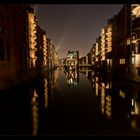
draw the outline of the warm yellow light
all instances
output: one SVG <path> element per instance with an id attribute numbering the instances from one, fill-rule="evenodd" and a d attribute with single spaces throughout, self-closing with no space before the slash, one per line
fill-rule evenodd
<path id="1" fill-rule="evenodd" d="M 132 10 L 132 14 L 136 16 L 137 17 L 139 17 L 140 15 L 140 4 L 138 7 L 138 5 Z"/>
<path id="2" fill-rule="evenodd" d="M 136 54 L 135 57 L 135 64 L 140 67 L 140 54 Z"/>
<path id="3" fill-rule="evenodd" d="M 38 127 L 38 105 L 37 100 L 38 96 L 35 89 L 33 91 L 32 104 L 32 114 L 33 120 L 32 118 L 33 122 L 32 124 L 33 126 L 32 134 L 34 135 L 37 135 Z"/>
<path id="4" fill-rule="evenodd" d="M 125 98 L 125 93 L 124 92 L 120 90 L 119 93 L 120 97 Z"/>
<path id="5" fill-rule="evenodd" d="M 45 90 L 44 95 L 45 93 L 45 106 L 47 109 L 48 103 L 48 83 L 46 78 L 44 81 L 44 86 Z"/>
<path id="6" fill-rule="evenodd" d="M 130 45 L 130 38 L 128 38 L 127 41 L 127 45 Z"/>
<path id="7" fill-rule="evenodd" d="M 136 120 L 131 120 L 131 127 L 136 129 L 137 127 Z"/>
<path id="8" fill-rule="evenodd" d="M 106 113 L 108 118 L 111 118 L 111 96 L 109 95 L 107 95 L 106 100 Z"/>
<path id="9" fill-rule="evenodd" d="M 98 96 L 98 83 L 95 84 L 96 88 L 96 96 Z"/>

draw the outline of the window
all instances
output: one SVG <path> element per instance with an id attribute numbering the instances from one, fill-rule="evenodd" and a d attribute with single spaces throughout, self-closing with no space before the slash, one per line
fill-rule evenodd
<path id="1" fill-rule="evenodd" d="M 140 15 L 140 8 L 138 8 L 136 12 L 136 16 L 139 17 Z"/>
<path id="2" fill-rule="evenodd" d="M 135 58 L 136 57 L 132 56 L 132 64 L 135 64 Z"/>
<path id="3" fill-rule="evenodd" d="M 119 94 L 121 98 L 125 98 L 125 93 L 124 92 L 120 90 L 119 93 Z"/>
<path id="4" fill-rule="evenodd" d="M 3 61 L 4 59 L 5 51 L 4 50 L 4 46 L 3 39 L 0 39 L 0 60 Z"/>
<path id="5" fill-rule="evenodd" d="M 138 42 L 135 47 L 136 53 L 138 53 L 138 47 L 139 49 Z"/>
<path id="6" fill-rule="evenodd" d="M 130 45 L 130 38 L 128 38 L 127 41 L 127 45 Z"/>
<path id="7" fill-rule="evenodd" d="M 123 58 L 124 59 L 120 59 L 120 64 L 125 64 L 125 59 Z"/>

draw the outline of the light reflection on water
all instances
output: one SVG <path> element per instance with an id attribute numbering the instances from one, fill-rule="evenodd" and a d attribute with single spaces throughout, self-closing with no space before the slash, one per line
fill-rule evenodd
<path id="1" fill-rule="evenodd" d="M 38 78 L 28 84 L 23 84 L 23 86 L 3 92 L 1 92 L 0 96 L 1 114 L 0 119 L 2 119 L 0 129 L 3 130 L 0 134 L 23 134 L 23 129 L 25 133 L 29 134 L 29 129 L 32 129 L 30 133 L 34 136 L 44 134 L 42 135 L 57 134 L 88 134 L 92 135 L 97 134 L 122 134 L 126 135 L 129 134 L 131 135 L 140 134 L 140 89 L 139 85 L 134 84 L 127 81 L 123 79 L 117 79 L 116 77 L 112 77 L 108 75 L 103 75 L 94 71 L 89 70 L 83 68 L 79 70 L 70 71 L 66 71 L 62 68 L 57 68 L 57 69 L 45 73 L 43 77 Z M 5 112 L 11 104 L 15 104 L 12 111 L 15 120 L 19 119 L 22 124 L 13 125 L 12 120 L 8 121 L 4 115 L 11 116 L 9 111 Z M 29 127 L 29 123 L 31 124 L 31 128 Z M 20 116 L 19 114 L 24 114 Z M 7 102 L 3 102 L 7 100 Z"/>
<path id="2" fill-rule="evenodd" d="M 88 74 L 93 76 L 88 79 L 91 81 L 91 82 L 93 89 L 95 92 L 97 97 L 99 96 L 98 100 L 102 103 L 100 104 L 101 108 L 101 112 L 110 120 L 113 114 L 112 122 L 113 121 L 115 120 L 115 114 L 122 116 L 123 113 L 125 119 L 124 121 L 127 121 L 129 126 L 140 132 L 140 94 L 139 96 L 140 90 L 139 85 L 134 84 L 129 82 L 125 80 L 118 80 L 112 77 L 108 76 L 102 76 L 97 74 L 99 73 L 92 72 L 92 74 Z M 118 120 L 123 118 L 118 118 Z M 121 123 L 123 120 L 120 120 Z M 117 108 L 117 104 L 119 104 L 118 106 Z M 114 114 L 111 113 L 113 112 Z M 114 100 L 114 104 L 113 102 Z"/>
<path id="3" fill-rule="evenodd" d="M 37 100 L 38 98 L 38 94 L 37 94 L 35 89 L 33 90 L 31 91 L 33 91 L 32 96 L 32 116 L 33 124 L 32 122 L 33 126 L 32 128 L 33 132 L 32 130 L 32 135 L 36 136 L 38 131 L 38 104 Z"/>
<path id="4" fill-rule="evenodd" d="M 80 70 L 80 73 L 78 70 L 72 71 L 68 71 L 57 69 L 58 70 L 48 72 L 48 73 L 44 79 L 43 78 L 44 84 L 44 92 L 45 108 L 49 107 L 48 106 L 48 101 L 50 96 L 50 103 L 51 105 L 54 99 L 55 101 L 55 99 L 57 88 L 60 88 L 59 85 L 62 81 L 63 78 L 63 82 L 68 83 L 62 86 L 61 89 L 63 88 L 67 89 L 62 92 L 67 91 L 65 94 L 69 95 L 68 94 L 68 90 L 72 87 L 78 86 L 77 88 L 72 90 L 73 91 L 77 92 L 76 90 L 79 88 L 83 89 L 81 88 L 83 87 L 79 87 L 81 80 L 88 82 L 84 79 L 87 78 L 90 82 L 90 84 L 97 101 L 99 108 L 98 108 L 102 115 L 109 121 L 114 125 L 110 126 L 114 128 L 112 129 L 117 129 L 114 127 L 119 127 L 122 129 L 126 127 L 126 131 L 131 131 L 128 129 L 132 128 L 135 130 L 140 131 L 140 103 L 139 96 L 137 95 L 140 90 L 140 89 L 136 88 L 138 90 L 133 93 L 132 90 L 134 85 L 135 88 L 137 86 L 129 83 L 129 87 L 130 85 L 132 86 L 130 91 L 125 89 L 127 89 L 127 81 L 124 85 L 123 81 L 114 81 L 113 77 L 102 76 L 97 73 L 93 71 L 84 70 Z M 37 109 L 36 108 L 33 112 L 33 118 L 34 122 L 33 129 L 33 135 L 37 135 L 38 123 Z M 35 98 L 37 98 L 34 93 L 33 100 L 34 98 L 34 106 L 37 105 Z M 81 75 L 85 75 L 85 78 L 79 78 L 83 76 Z M 123 126 L 121 127 L 121 122 Z M 58 91 L 61 92 L 62 90 Z M 68 85 L 70 86 L 65 86 Z M 79 97 L 80 99 L 80 94 Z"/>

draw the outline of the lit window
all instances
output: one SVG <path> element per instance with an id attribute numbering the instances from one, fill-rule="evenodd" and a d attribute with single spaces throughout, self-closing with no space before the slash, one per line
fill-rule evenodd
<path id="1" fill-rule="evenodd" d="M 137 16 L 140 16 L 140 7 L 137 11 Z"/>
<path id="2" fill-rule="evenodd" d="M 136 43 L 136 47 L 135 50 L 136 48 L 136 53 L 138 53 L 138 47 L 139 49 L 138 43 Z"/>
<path id="3" fill-rule="evenodd" d="M 125 64 L 125 59 L 120 59 L 120 64 Z"/>
<path id="4" fill-rule="evenodd" d="M 135 57 L 132 57 L 132 64 L 136 63 L 135 62 Z"/>
<path id="5" fill-rule="evenodd" d="M 119 92 L 119 96 L 122 98 L 125 98 L 125 93 L 124 92 L 120 90 Z"/>
<path id="6" fill-rule="evenodd" d="M 134 35 L 132 35 L 132 39 L 135 40 L 136 36 Z"/>
<path id="7" fill-rule="evenodd" d="M 127 41 L 127 45 L 130 45 L 130 38 L 128 38 Z"/>
<path id="8" fill-rule="evenodd" d="M 136 55 L 135 58 L 135 64 L 138 65 L 140 64 L 140 56 L 138 55 Z"/>
<path id="9" fill-rule="evenodd" d="M 133 9 L 132 13 L 134 13 L 132 14 L 136 16 L 134 17 L 139 17 L 140 15 L 140 6 L 137 6 L 137 7 Z"/>

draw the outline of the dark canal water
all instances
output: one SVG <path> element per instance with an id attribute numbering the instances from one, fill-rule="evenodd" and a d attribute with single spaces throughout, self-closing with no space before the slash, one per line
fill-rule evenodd
<path id="1" fill-rule="evenodd" d="M 50 136 L 59 135 L 126 135 L 140 135 L 140 87 L 138 84 L 130 83 L 125 80 L 114 77 L 107 75 L 103 75 L 99 73 L 92 71 L 78 70 L 80 71 L 66 71 L 62 68 L 58 68 L 47 73 L 43 76 L 28 82 L 20 84 L 19 86 L 13 87 L 7 90 L 0 92 L 0 135 L 52 135 Z"/>

